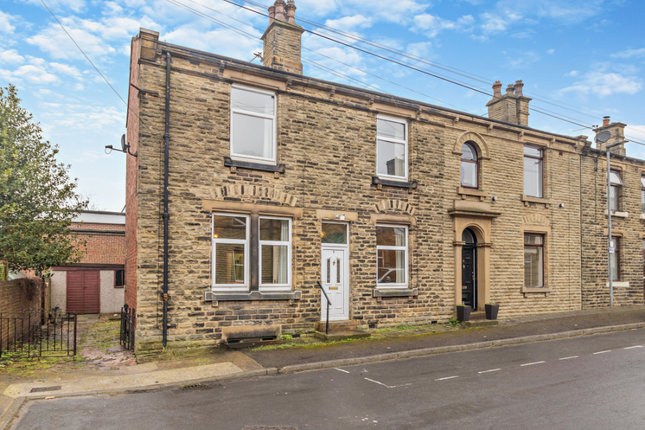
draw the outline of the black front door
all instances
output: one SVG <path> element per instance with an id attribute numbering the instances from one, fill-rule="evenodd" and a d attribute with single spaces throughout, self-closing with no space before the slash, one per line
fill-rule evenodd
<path id="1" fill-rule="evenodd" d="M 474 244 L 465 244 L 462 249 L 462 302 L 464 305 L 471 306 L 473 310 L 477 310 L 476 295 L 476 279 L 475 248 Z"/>

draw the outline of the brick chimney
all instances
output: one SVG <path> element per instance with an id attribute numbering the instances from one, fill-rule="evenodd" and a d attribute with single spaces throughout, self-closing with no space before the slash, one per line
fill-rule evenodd
<path id="1" fill-rule="evenodd" d="M 606 146 L 616 142 L 625 141 L 624 130 L 626 124 L 618 122 L 611 123 L 609 115 L 603 118 L 603 125 L 593 130 L 597 134 L 603 131 L 608 131 L 611 133 L 611 137 L 605 143 L 596 143 L 596 147 L 598 150 L 605 151 Z M 610 152 L 615 154 L 626 155 L 626 149 L 625 149 L 624 143 L 610 149 Z"/>
<path id="2" fill-rule="evenodd" d="M 506 94 L 502 95 L 501 92 L 502 85 L 500 81 L 496 81 L 493 87 L 494 92 L 493 99 L 487 103 L 489 118 L 515 124 L 528 126 L 529 106 L 530 98 L 523 96 L 523 82 L 520 79 L 513 84 L 509 84 L 506 89 Z"/>
<path id="3" fill-rule="evenodd" d="M 276 0 L 274 4 L 268 8 L 270 20 L 269 25 L 262 36 L 263 44 L 263 62 L 264 66 L 293 73 L 302 74 L 303 70 L 301 59 L 301 36 L 304 31 L 302 27 L 296 24 L 295 17 L 296 6 L 294 0 Z"/>

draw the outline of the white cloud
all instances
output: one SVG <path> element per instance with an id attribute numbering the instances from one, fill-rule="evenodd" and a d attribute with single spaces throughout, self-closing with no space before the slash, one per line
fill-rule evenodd
<path id="1" fill-rule="evenodd" d="M 483 22 L 481 26 L 482 30 L 485 34 L 489 34 L 501 32 L 505 31 L 511 23 L 511 21 L 496 14 L 487 12 L 481 15 L 481 19 Z"/>
<path id="2" fill-rule="evenodd" d="M 565 74 L 564 76 L 567 77 L 575 77 L 579 76 L 579 72 L 576 70 L 572 70 L 572 71 Z"/>
<path id="3" fill-rule="evenodd" d="M 552 55 L 556 52 L 555 51 L 554 49 L 549 49 L 548 51 L 547 49 L 547 54 Z"/>
<path id="4" fill-rule="evenodd" d="M 604 0 L 524 0 L 520 1 L 512 0 L 500 0 L 497 4 L 497 9 L 505 15 L 510 17 L 514 15 L 519 16 L 551 19 L 568 24 L 572 24 L 581 22 L 591 17 L 602 13 Z"/>
<path id="5" fill-rule="evenodd" d="M 12 49 L 6 50 L 2 50 L 0 47 L 0 63 L 11 64 L 18 64 L 24 62 L 24 57 L 18 54 L 16 50 Z"/>
<path id="6" fill-rule="evenodd" d="M 164 39 L 171 43 L 209 52 L 216 52 L 221 55 L 228 56 L 248 61 L 252 58 L 254 51 L 261 50 L 260 34 L 256 34 L 257 40 L 252 40 L 238 34 L 231 30 L 225 29 L 206 30 L 198 27 L 193 23 L 180 26 L 173 31 L 165 35 Z"/>
<path id="7" fill-rule="evenodd" d="M 644 57 L 645 55 L 645 48 L 642 48 L 638 49 L 630 49 L 616 53 L 612 54 L 611 57 L 614 58 L 625 58 Z"/>
<path id="8" fill-rule="evenodd" d="M 570 86 L 565 88 L 560 91 L 562 93 L 572 92 L 581 95 L 595 95 L 600 97 L 611 96 L 609 95 L 620 93 L 632 95 L 638 93 L 643 88 L 643 82 L 639 77 L 633 76 L 625 76 L 619 73 L 613 72 L 607 72 L 603 70 L 598 70 L 589 72 L 583 75 L 580 80 Z"/>
<path id="9" fill-rule="evenodd" d="M 59 73 L 65 74 L 78 79 L 81 78 L 81 74 L 76 67 L 64 64 L 53 62 L 48 65 L 54 70 Z"/>
<path id="10" fill-rule="evenodd" d="M 16 18 L 11 15 L 0 11 L 0 33 L 11 33 L 15 30 L 15 26 L 11 24 L 11 21 L 15 19 Z"/>
<path id="11" fill-rule="evenodd" d="M 414 17 L 413 22 L 414 22 L 413 31 L 423 32 L 430 38 L 436 37 L 442 30 L 454 30 L 458 31 L 463 30 L 467 31 L 471 29 L 475 19 L 470 15 L 466 15 L 461 17 L 456 21 L 447 20 L 434 15 L 424 13 Z"/>
<path id="12" fill-rule="evenodd" d="M 85 0 L 48 0 L 47 2 L 48 6 L 52 9 L 70 9 L 76 12 L 82 11 L 85 7 Z M 23 2 L 28 3 L 33 5 L 42 6 L 42 2 L 39 0 L 22 0 Z"/>
<path id="13" fill-rule="evenodd" d="M 5 70 L 0 70 L 0 76 L 9 81 L 18 82 L 26 81 L 32 84 L 54 84 L 59 82 L 59 78 L 48 72 L 43 66 L 32 64 L 28 64 L 19 67 L 13 71 Z"/>
<path id="14" fill-rule="evenodd" d="M 38 46 L 41 50 L 50 54 L 53 58 L 60 59 L 82 59 L 83 56 L 78 49 L 63 30 L 56 24 L 51 24 L 46 29 L 26 40 L 30 44 Z M 70 34 L 88 56 L 96 61 L 100 61 L 102 57 L 117 51 L 100 38 L 89 32 L 76 26 L 70 19 L 61 19 Z"/>
<path id="15" fill-rule="evenodd" d="M 532 51 L 525 51 L 508 58 L 508 67 L 511 69 L 524 69 L 528 67 L 534 63 L 540 60 L 540 55 Z"/>
<path id="16" fill-rule="evenodd" d="M 358 14 L 360 15 L 346 16 L 338 19 L 332 20 L 328 20 L 325 22 L 325 26 L 344 31 L 353 31 L 359 28 L 368 28 L 372 26 L 373 19 L 364 17 L 365 16 Z"/>

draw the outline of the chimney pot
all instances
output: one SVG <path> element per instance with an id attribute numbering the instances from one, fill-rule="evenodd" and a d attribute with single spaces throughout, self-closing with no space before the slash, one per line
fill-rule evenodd
<path id="1" fill-rule="evenodd" d="M 524 84 L 523 84 L 522 80 L 517 80 L 514 86 L 515 94 L 516 96 L 521 97 L 523 96 L 523 88 Z"/>
<path id="2" fill-rule="evenodd" d="M 508 95 L 510 95 L 514 93 L 515 87 L 513 84 L 509 84 L 506 89 L 507 96 Z"/>
<path id="3" fill-rule="evenodd" d="M 294 24 L 296 23 L 295 18 L 295 13 L 296 9 L 295 2 L 294 0 L 288 0 L 287 3 L 286 7 L 287 17 L 287 22 Z"/>
<path id="4" fill-rule="evenodd" d="M 493 96 L 494 98 L 503 96 L 502 95 L 501 92 L 502 85 L 500 81 L 498 80 L 499 81 L 495 81 L 495 82 L 492 88 L 493 88 L 494 92 Z"/>
<path id="5" fill-rule="evenodd" d="M 275 19 L 275 6 L 273 5 L 268 8 L 270 23 Z"/>
<path id="6" fill-rule="evenodd" d="M 610 123 L 610 116 L 604 116 L 603 119 L 603 127 L 609 125 Z"/>
<path id="7" fill-rule="evenodd" d="M 282 0 L 276 0 L 274 5 L 275 7 L 275 19 L 281 20 L 282 21 L 286 21 L 285 16 L 285 9 L 286 3 Z"/>

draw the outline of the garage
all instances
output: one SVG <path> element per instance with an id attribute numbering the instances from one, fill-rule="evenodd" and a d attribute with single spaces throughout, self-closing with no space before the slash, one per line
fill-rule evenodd
<path id="1" fill-rule="evenodd" d="M 67 304 L 66 308 L 67 312 L 74 312 L 78 314 L 95 314 L 100 313 L 100 270 L 76 270 L 67 272 Z"/>

